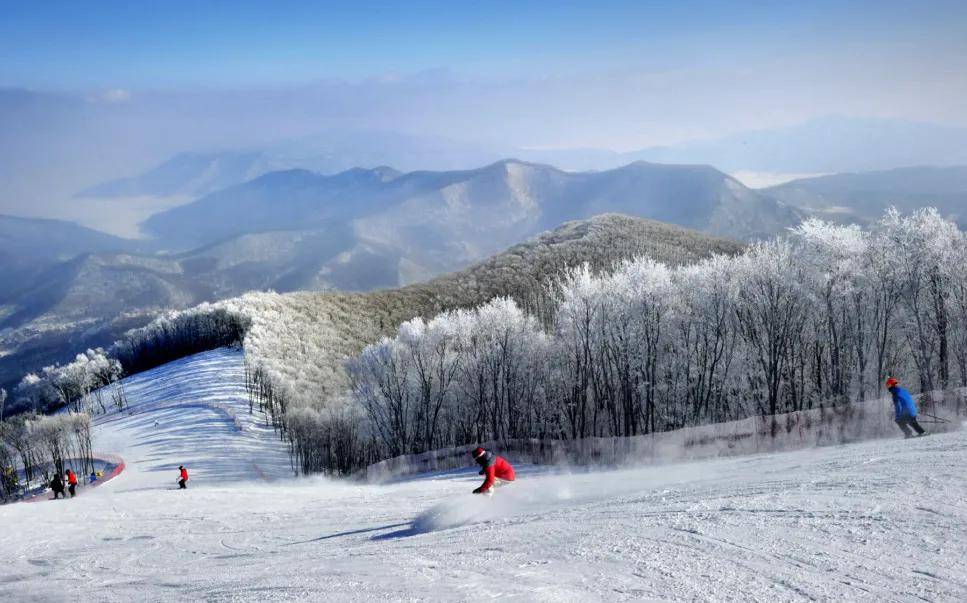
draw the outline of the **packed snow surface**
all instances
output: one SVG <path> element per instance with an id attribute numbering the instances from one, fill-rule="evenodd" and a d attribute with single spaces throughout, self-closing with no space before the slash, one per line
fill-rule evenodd
<path id="1" fill-rule="evenodd" d="M 240 409 L 243 400 L 224 375 L 240 367 L 238 356 L 224 350 L 164 368 L 127 389 L 136 413 L 98 426 L 99 446 L 113 444 L 133 470 L 73 500 L 0 506 L 0 601 L 93 600 L 120 601 L 203 600 L 486 600 L 498 598 L 565 601 L 663 599 L 961 601 L 967 599 L 967 436 L 963 431 L 904 441 L 900 438 L 809 450 L 615 471 L 559 472 L 521 466 L 517 481 L 490 498 L 468 494 L 482 479 L 471 469 L 423 476 L 387 485 L 366 485 L 316 478 L 266 481 L 250 472 L 256 439 L 264 444 L 265 465 L 281 474 L 280 447 L 269 433 L 234 430 L 235 422 L 211 414 L 187 392 Z M 182 463 L 195 470 L 187 492 L 174 489 L 175 467 Z M 151 414 L 167 417 L 155 427 Z"/>

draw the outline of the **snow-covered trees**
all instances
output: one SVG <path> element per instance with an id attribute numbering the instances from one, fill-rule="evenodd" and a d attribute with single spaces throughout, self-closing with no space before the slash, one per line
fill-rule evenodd
<path id="1" fill-rule="evenodd" d="M 452 390 L 456 399 L 447 416 L 453 427 L 449 430 L 451 439 L 477 441 L 526 437 L 532 434 L 555 434 L 555 421 L 548 422 L 547 409 L 542 403 L 546 381 L 542 380 L 549 342 L 535 318 L 528 316 L 511 298 L 497 298 L 474 310 L 461 310 L 450 315 L 450 329 L 455 332 L 456 346 L 453 362 L 456 372 L 456 387 Z"/>
<path id="2" fill-rule="evenodd" d="M 0 501 L 5 502 L 15 497 L 19 494 L 18 490 L 19 486 L 19 477 L 13 457 L 13 451 L 0 439 Z"/>
<path id="3" fill-rule="evenodd" d="M 811 299 L 805 286 L 807 275 L 800 255 L 789 241 L 782 240 L 769 244 L 757 244 L 735 261 L 734 268 L 740 283 L 735 304 L 736 328 L 744 345 L 743 350 L 748 361 L 744 367 L 743 377 L 747 382 L 749 395 L 757 407 L 758 414 L 775 414 L 784 410 L 779 399 L 784 396 L 791 407 L 800 407 L 795 382 L 797 352 L 803 349 L 804 328 L 809 315 Z"/>
<path id="4" fill-rule="evenodd" d="M 499 298 L 475 310 L 446 312 L 427 322 L 419 318 L 402 323 L 396 334 L 366 348 L 347 365 L 353 397 L 364 409 L 372 435 L 383 453 L 392 456 L 449 445 L 455 441 L 517 438 L 546 428 L 542 405 L 538 403 L 542 382 L 531 378 L 544 373 L 532 364 L 543 361 L 546 338 L 533 318 L 528 317 L 510 298 Z"/>
<path id="5" fill-rule="evenodd" d="M 944 219 L 934 210 L 922 210 L 905 217 L 892 209 L 880 222 L 878 231 L 874 231 L 878 254 L 886 260 L 891 270 L 889 278 L 895 282 L 900 311 L 896 317 L 895 327 L 911 343 L 910 354 L 916 364 L 920 385 L 923 390 L 947 387 L 950 381 L 950 340 L 952 325 L 950 321 L 950 298 L 954 283 L 959 279 L 964 268 L 956 262 L 963 250 L 963 235 L 952 222 Z"/>
<path id="6" fill-rule="evenodd" d="M 47 366 L 39 374 L 31 373 L 26 375 L 18 385 L 15 391 L 21 407 L 35 411 L 48 411 L 67 405 L 74 412 L 107 412 L 104 397 L 106 386 L 110 385 L 111 402 L 120 408 L 123 404 L 124 397 L 118 381 L 123 373 L 120 361 L 110 357 L 102 348 L 88 350 L 77 355 L 73 361 L 67 364 Z"/>
<path id="7" fill-rule="evenodd" d="M 345 403 L 349 382 L 344 360 L 359 355 L 365 346 L 395 333 L 399 325 L 418 316 L 428 320 L 445 310 L 473 308 L 495 297 L 510 296 L 547 326 L 553 322 L 554 304 L 544 287 L 546 280 L 566 266 L 588 262 L 596 270 L 611 266 L 616 260 L 640 253 L 676 265 L 714 253 L 737 253 L 743 245 L 659 223 L 612 214 L 569 223 L 466 270 L 399 289 L 362 294 L 337 292 L 291 293 L 255 292 L 163 316 L 147 327 L 127 333 L 108 353 L 122 363 L 126 373 L 137 372 L 209 348 L 242 343 L 246 357 L 246 381 L 251 397 L 251 408 L 264 410 L 282 438 L 288 439 L 306 471 L 337 470 L 366 462 L 375 451 L 373 430 L 359 402 Z M 524 390 L 501 389 L 501 403 L 481 412 L 459 414 L 465 433 L 541 433 L 558 434 L 557 410 L 539 403 L 554 397 L 536 393 L 554 385 L 530 380 Z M 40 374 L 33 386 L 34 400 L 18 390 L 20 408 L 46 409 L 44 401 L 59 398 L 48 390 L 50 383 Z M 451 407 L 443 403 L 434 422 L 423 424 L 434 432 L 430 439 L 453 438 Z M 499 375 L 483 384 L 490 390 L 504 382 Z M 346 424 L 359 433 L 358 439 L 338 435 L 347 431 Z M 542 333 L 527 343 L 546 344 L 549 338 Z M 431 389 L 429 403 L 431 409 L 440 402 Z M 509 359 L 520 351 L 509 347 L 504 351 Z M 488 371 L 504 370 L 490 362 Z M 518 363 L 509 362 L 504 365 L 517 370 Z M 507 420 L 505 408 L 515 409 Z M 542 357 L 528 354 L 527 359 Z"/>
<path id="8" fill-rule="evenodd" d="M 736 357 L 738 337 L 735 325 L 738 277 L 734 272 L 732 257 L 714 256 L 709 260 L 679 269 L 674 274 L 680 301 L 674 320 L 674 336 L 680 343 L 677 349 L 678 374 L 683 378 L 676 385 L 684 402 L 687 423 L 696 424 L 718 420 L 731 420 L 746 414 L 745 401 L 730 393 L 735 391 L 731 370 Z"/>
<path id="9" fill-rule="evenodd" d="M 363 433 L 371 433 L 380 457 L 482 441 L 524 438 L 578 438 L 633 435 L 705 423 L 848 403 L 877 394 L 887 373 L 900 376 L 922 391 L 950 384 L 950 363 L 956 360 L 962 384 L 967 378 L 967 246 L 962 232 L 931 209 L 904 216 L 892 211 L 868 230 L 810 219 L 779 240 L 755 244 L 738 256 L 716 256 L 676 269 L 644 257 L 623 261 L 610 271 L 595 271 L 587 264 L 567 269 L 551 284 L 540 307 L 546 330 L 508 299 L 498 299 L 473 310 L 447 311 L 428 321 L 413 320 L 348 362 L 352 397 L 365 411 Z"/>
<path id="10" fill-rule="evenodd" d="M 8 457 L 16 456 L 28 482 L 40 477 L 45 481 L 55 473 L 63 474 L 66 465 L 85 473 L 93 468 L 90 415 L 83 413 L 67 412 L 49 416 L 25 414 L 0 422 L 0 445 L 13 452 Z"/>
<path id="11" fill-rule="evenodd" d="M 245 314 L 228 305 L 202 304 L 191 309 L 168 313 L 142 328 L 131 331 L 112 346 L 111 355 L 120 361 L 127 373 L 137 373 L 191 354 L 223 346 L 240 344 L 250 322 Z"/>
<path id="12" fill-rule="evenodd" d="M 33 475 L 32 469 L 36 459 L 34 443 L 30 436 L 28 425 L 29 419 L 36 419 L 36 415 L 22 415 L 0 422 L 0 445 L 16 452 L 19 457 L 20 464 L 24 469 L 27 480 L 32 479 Z M 9 453 L 10 457 L 16 456 Z"/>

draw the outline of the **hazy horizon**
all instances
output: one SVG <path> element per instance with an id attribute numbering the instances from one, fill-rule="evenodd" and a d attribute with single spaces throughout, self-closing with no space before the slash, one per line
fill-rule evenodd
<path id="1" fill-rule="evenodd" d="M 104 181 L 140 173 L 177 153 L 266 148 L 333 131 L 375 131 L 451 142 L 487 157 L 513 155 L 516 149 L 585 149 L 622 152 L 725 138 L 752 131 L 791 127 L 830 115 L 967 128 L 967 6 L 958 2 L 818 2 L 803 6 L 709 2 L 492 3 L 471 7 L 435 3 L 327 5 L 294 2 L 281 6 L 250 2 L 193 4 L 179 1 L 158 7 L 108 1 L 92 7 L 62 2 L 7 7 L 0 33 L 0 213 L 54 217 L 77 217 L 73 193 Z M 787 171 L 740 164 L 727 171 L 817 173 L 826 167 L 792 165 Z"/>

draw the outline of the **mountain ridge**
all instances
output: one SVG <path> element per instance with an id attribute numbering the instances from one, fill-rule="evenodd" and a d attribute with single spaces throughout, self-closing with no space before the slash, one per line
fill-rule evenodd
<path id="1" fill-rule="evenodd" d="M 0 305 L 6 302 L 20 290 L 30 284 L 37 276 L 60 262 L 69 261 L 81 254 L 103 252 L 133 250 L 140 246 L 137 242 L 121 238 L 68 221 L 43 218 L 30 218 L 6 215 L 0 215 L 0 281 L 4 286 L 0 293 Z"/>
<path id="2" fill-rule="evenodd" d="M 68 358 L 80 348 L 110 344 L 130 328 L 142 326 L 163 312 L 241 295 L 246 291 L 287 290 L 298 299 L 319 294 L 336 299 L 378 299 L 387 291 L 399 290 L 399 258 L 386 259 L 374 250 L 356 250 L 354 261 L 341 261 L 339 241 L 349 238 L 349 232 L 303 230 L 294 234 L 308 238 L 306 243 L 293 242 L 293 232 L 283 231 L 246 235 L 183 254 L 164 256 L 147 256 L 130 253 L 85 254 L 52 269 L 47 280 L 41 280 L 0 320 L 0 361 L 0 384 L 9 385 L 25 371 Z M 535 246 L 553 247 L 564 241 L 554 237 L 580 237 L 581 230 L 594 230 L 595 253 L 633 253 L 640 250 L 660 249 L 670 261 L 679 253 L 676 238 L 695 246 L 696 251 L 684 254 L 689 258 L 710 248 L 725 252 L 741 248 L 742 244 L 669 225 L 625 216 L 606 216 L 583 222 L 573 222 L 533 239 Z M 559 269 L 567 262 L 577 263 L 591 256 L 591 249 L 555 254 L 562 266 L 536 265 L 525 259 L 513 272 L 521 274 Z M 345 286 L 336 291 L 332 283 L 351 284 L 374 273 L 382 279 L 371 293 L 354 293 Z M 413 284 L 403 288 L 404 295 L 423 300 L 428 293 L 427 285 Z M 634 249 L 620 247 L 620 241 L 633 239 L 637 233 L 647 233 L 647 239 Z M 519 255 L 530 243 L 523 243 L 506 250 L 504 257 Z M 307 285 L 314 285 L 326 293 L 304 291 Z M 490 283 L 480 296 L 500 285 Z M 480 272 L 476 263 L 467 270 Z"/>
<path id="3" fill-rule="evenodd" d="M 449 171 L 420 171 L 401 173 L 391 168 L 355 169 L 328 176 L 300 169 L 272 172 L 152 216 L 143 224 L 146 231 L 167 241 L 176 241 L 182 247 L 197 246 L 243 233 L 319 225 L 341 220 L 352 223 L 364 238 L 384 237 L 390 221 L 405 229 L 426 227 L 431 221 L 439 236 L 445 236 L 446 220 L 450 219 L 455 228 L 472 221 L 479 227 L 482 217 L 473 213 L 485 207 L 510 212 L 515 231 L 517 241 L 561 222 L 609 212 L 627 213 L 738 238 L 766 237 L 798 220 L 797 212 L 747 188 L 733 178 L 707 165 L 669 165 L 638 161 L 612 170 L 593 172 L 569 172 L 546 164 L 505 158 L 476 169 Z M 740 213 L 739 217 L 721 213 Z"/>
<path id="4" fill-rule="evenodd" d="M 763 193 L 822 217 L 839 222 L 855 222 L 864 224 L 876 219 L 890 205 L 904 212 L 913 211 L 924 206 L 934 206 L 943 214 L 953 218 L 963 227 L 967 227 L 967 165 L 961 166 L 911 166 L 884 170 L 836 174 L 800 179 L 765 189 Z"/>

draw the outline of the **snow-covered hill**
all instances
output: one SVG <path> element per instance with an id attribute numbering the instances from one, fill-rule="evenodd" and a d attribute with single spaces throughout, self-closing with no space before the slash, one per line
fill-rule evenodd
<path id="1" fill-rule="evenodd" d="M 802 451 L 625 470 L 563 473 L 521 466 L 518 480 L 489 499 L 468 494 L 480 478 L 471 469 L 418 477 L 390 485 L 361 485 L 318 478 L 269 482 L 248 476 L 250 463 L 279 460 L 280 446 L 245 417 L 237 354 L 223 351 L 192 357 L 128 381 L 133 415 L 107 417 L 96 428 L 98 448 L 112 447 L 126 457 L 128 469 L 114 480 L 73 500 L 0 507 L 0 525 L 5 526 L 0 569 L 0 598 L 7 600 L 244 600 L 475 600 L 506 597 L 528 600 L 963 600 L 967 595 L 967 476 L 967 433 L 961 431 L 914 440 L 894 439 Z M 172 469 L 183 462 L 194 473 L 188 491 L 175 491 Z M 243 427 L 236 431 L 232 412 Z"/>
<path id="2" fill-rule="evenodd" d="M 10 303 L 22 289 L 35 281 L 37 277 L 57 265 L 81 254 L 131 250 L 136 248 L 136 242 L 119 238 L 66 221 L 24 218 L 0 215 L 0 280 L 3 284 L 0 294 L 0 305 Z"/>

